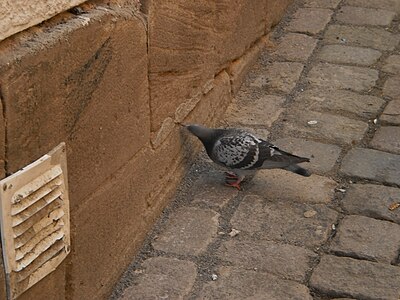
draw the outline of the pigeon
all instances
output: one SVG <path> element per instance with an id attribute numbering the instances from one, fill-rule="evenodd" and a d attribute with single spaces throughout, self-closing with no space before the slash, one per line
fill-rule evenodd
<path id="1" fill-rule="evenodd" d="M 274 169 L 278 168 L 287 170 L 306 177 L 311 175 L 309 171 L 297 165 L 298 163 L 309 162 L 309 158 L 302 157 L 291 154 L 280 149 L 276 146 L 244 130 L 235 128 L 229 128 L 225 129 L 219 128 L 209 128 L 199 125 L 194 124 L 190 125 L 184 125 L 192 134 L 199 138 L 212 161 L 219 165 L 231 170 L 233 172 L 225 172 L 226 178 L 226 184 L 241 190 L 240 184 L 247 175 L 254 174 L 255 171 L 261 169 Z"/>

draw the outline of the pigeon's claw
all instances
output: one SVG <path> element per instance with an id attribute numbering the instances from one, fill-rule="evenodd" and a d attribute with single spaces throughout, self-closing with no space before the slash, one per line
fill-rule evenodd
<path id="1" fill-rule="evenodd" d="M 243 189 L 241 188 L 240 184 L 242 180 L 239 177 L 237 180 L 232 182 L 228 180 L 225 181 L 225 185 L 236 188 L 240 191 Z"/>
<path id="2" fill-rule="evenodd" d="M 226 172 L 228 171 L 224 172 L 225 176 L 227 180 L 230 179 L 238 179 L 238 175 L 236 175 L 236 174 L 232 172 Z"/>

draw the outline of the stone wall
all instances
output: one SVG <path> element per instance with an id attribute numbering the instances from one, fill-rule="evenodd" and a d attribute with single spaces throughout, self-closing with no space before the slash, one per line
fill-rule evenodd
<path id="1" fill-rule="evenodd" d="M 143 1 L 140 11 L 136 0 L 113 3 L 96 2 L 83 6 L 84 14 L 76 15 L 65 12 L 45 22 L 6 39 L 0 43 L 0 164 L 2 177 L 14 172 L 40 157 L 62 141 L 67 143 L 69 185 L 70 189 L 72 253 L 56 271 L 25 293 L 20 299 L 98 299 L 106 297 L 174 192 L 199 145 L 182 132 L 176 122 L 214 124 L 223 115 L 249 66 L 255 61 L 270 29 L 281 17 L 290 0 L 247 0 L 189 1 L 181 0 Z M 4 288 L 4 281 L 0 275 L 0 296 Z"/>

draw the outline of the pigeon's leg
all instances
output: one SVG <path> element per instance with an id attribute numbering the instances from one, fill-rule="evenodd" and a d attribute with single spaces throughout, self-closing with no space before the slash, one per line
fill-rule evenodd
<path id="1" fill-rule="evenodd" d="M 236 179 L 238 178 L 238 174 L 237 176 L 234 172 L 230 172 L 226 171 L 227 172 L 224 172 L 226 179 L 227 180 Z"/>
<path id="2" fill-rule="evenodd" d="M 242 190 L 241 186 L 240 185 L 240 184 L 244 178 L 246 176 L 242 175 L 238 175 L 236 181 L 231 182 L 233 181 L 227 179 L 225 182 L 226 185 L 229 186 L 237 188 L 238 190 Z"/>

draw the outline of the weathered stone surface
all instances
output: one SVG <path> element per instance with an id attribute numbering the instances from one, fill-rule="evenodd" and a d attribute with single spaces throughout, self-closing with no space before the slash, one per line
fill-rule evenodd
<path id="1" fill-rule="evenodd" d="M 196 255 L 204 252 L 209 244 L 217 233 L 219 214 L 211 210 L 205 209 L 187 207 L 177 210 L 169 219 L 169 221 L 164 231 L 152 243 L 153 247 L 158 250 L 186 255 Z"/>
<path id="2" fill-rule="evenodd" d="M 274 90 L 279 92 L 290 93 L 295 86 L 299 78 L 304 67 L 304 65 L 300 63 L 294 62 L 275 62 L 265 66 L 266 70 L 262 74 L 255 77 L 249 84 L 251 87 L 264 88 L 262 89 Z"/>
<path id="3" fill-rule="evenodd" d="M 375 84 L 378 79 L 379 74 L 377 70 L 352 66 L 344 66 L 325 63 L 320 63 L 311 69 L 308 75 L 308 80 L 312 85 L 325 88 L 338 89 L 349 89 L 360 92 L 371 89 Z"/>
<path id="4" fill-rule="evenodd" d="M 328 9 L 318 8 L 299 8 L 293 16 L 292 20 L 289 24 L 286 29 L 290 31 L 297 32 L 312 34 L 316 34 L 323 30 L 328 22 L 329 22 L 332 14 L 332 11 Z"/>
<path id="5" fill-rule="evenodd" d="M 386 151 L 398 154 L 400 154 L 400 127 L 394 126 L 388 126 L 386 127 L 380 127 L 376 132 L 373 138 L 370 143 L 371 147 L 372 147 L 379 150 Z"/>
<path id="6" fill-rule="evenodd" d="M 330 250 L 342 256 L 347 256 L 375 261 L 388 263 L 395 262 L 397 257 L 400 243 L 400 225 L 386 221 L 377 220 L 363 216 L 346 216 L 339 224 L 337 233 L 331 244 Z"/>
<path id="7" fill-rule="evenodd" d="M 231 121 L 232 123 L 246 126 L 257 125 L 261 125 L 265 126 L 270 127 L 274 121 L 278 119 L 279 115 L 283 112 L 283 105 L 285 98 L 280 96 L 270 95 L 266 95 L 254 100 L 250 99 L 244 103 L 243 101 L 236 101 L 232 103 L 227 112 L 227 119 Z"/>
<path id="8" fill-rule="evenodd" d="M 337 212 L 328 208 L 323 204 L 316 204 L 312 205 L 308 204 L 275 201 L 275 199 L 269 199 L 275 202 L 267 202 L 258 196 L 252 196 L 250 195 L 245 197 L 239 206 L 231 220 L 232 227 L 241 231 L 241 235 L 247 233 L 254 237 L 270 240 L 280 241 L 297 245 L 305 246 L 311 248 L 316 248 L 320 246 L 327 240 L 330 233 L 332 224 L 336 222 L 337 216 Z M 312 217 L 307 217 L 306 212 L 313 212 Z"/>
<path id="9" fill-rule="evenodd" d="M 346 193 L 342 203 L 343 203 L 343 207 L 347 213 L 364 215 L 370 217 L 392 221 L 400 224 L 400 214 L 398 209 L 393 211 L 389 210 L 390 205 L 397 202 L 400 202 L 400 189 L 391 187 L 369 184 L 353 184 Z"/>
<path id="10" fill-rule="evenodd" d="M 374 0 L 345 0 L 344 3 L 346 5 L 353 6 L 366 7 L 371 8 L 384 9 L 386 10 L 400 12 L 400 4 L 399 0 L 382 0 L 378 1 Z"/>
<path id="11" fill-rule="evenodd" d="M 336 182 L 328 178 L 316 175 L 311 175 L 311 177 L 305 177 L 283 170 L 263 170 L 258 172 L 256 176 L 252 180 L 249 192 L 260 196 L 269 200 L 309 203 L 328 203 L 333 199 Z M 308 168 L 304 163 L 303 167 Z"/>
<path id="12" fill-rule="evenodd" d="M 298 281 L 304 281 L 307 270 L 308 272 L 310 261 L 318 256 L 313 252 L 304 248 L 286 244 L 281 244 L 270 241 L 261 240 L 259 241 L 241 241 L 237 238 L 223 242 L 216 252 L 220 259 L 230 262 L 233 266 L 248 269 L 252 269 L 257 268 L 257 270 L 268 272 L 283 278 Z"/>
<path id="13" fill-rule="evenodd" d="M 388 104 L 384 110 L 379 120 L 383 122 L 383 123 L 387 123 L 396 125 L 400 125 L 400 100 L 393 100 L 388 103 Z"/>
<path id="14" fill-rule="evenodd" d="M 356 47 L 341 45 L 325 45 L 320 51 L 317 57 L 323 61 L 334 63 L 352 64 L 356 64 L 360 65 L 367 66 L 374 64 L 379 58 L 382 54 L 377 50 L 366 48 Z"/>
<path id="15" fill-rule="evenodd" d="M 182 299 L 189 294 L 195 281 L 197 273 L 195 263 L 188 261 L 184 261 L 173 258 L 155 257 L 146 260 L 139 271 L 134 285 L 126 289 L 120 299 L 171 299 Z"/>
<path id="16" fill-rule="evenodd" d="M 295 138 L 284 138 L 275 141 L 274 144 L 284 150 L 299 156 L 310 157 L 311 161 L 307 165 L 307 169 L 313 172 L 328 172 L 332 169 L 340 155 L 341 149 L 339 146 L 320 143 L 303 139 Z"/>
<path id="17" fill-rule="evenodd" d="M 400 37 L 385 30 L 380 28 L 358 27 L 342 25 L 330 25 L 325 33 L 324 40 L 326 43 L 333 44 L 338 44 L 344 42 L 349 45 L 356 46 L 373 48 L 379 50 L 393 50 L 399 44 Z"/>
<path id="18" fill-rule="evenodd" d="M 310 7 L 327 8 L 336 8 L 339 3 L 342 0 L 305 0 L 304 5 L 306 7 Z"/>
<path id="19" fill-rule="evenodd" d="M 221 208 L 227 204 L 227 202 L 234 198 L 238 194 L 238 190 L 230 187 L 224 186 L 224 173 L 212 173 L 208 172 L 208 173 L 200 176 L 194 183 L 191 189 L 191 196 L 193 203 L 204 203 L 210 206 L 215 207 L 219 207 Z"/>
<path id="20" fill-rule="evenodd" d="M 371 262 L 342 257 L 337 257 L 329 255 L 322 256 L 321 261 L 312 274 L 310 281 L 310 286 L 320 292 L 328 295 L 332 297 L 349 296 L 358 299 L 397 299 L 400 293 L 400 287 L 398 283 L 400 280 L 400 268 L 392 265 Z"/>
<path id="21" fill-rule="evenodd" d="M 391 98 L 396 99 L 400 98 L 400 88 L 399 90 L 400 77 L 398 76 L 394 77 L 389 77 L 386 81 L 383 87 L 383 95 L 386 96 L 393 97 Z"/>
<path id="22" fill-rule="evenodd" d="M 231 78 L 232 90 L 234 94 L 239 90 L 243 81 L 249 70 L 254 64 L 259 56 L 260 52 L 264 49 L 266 41 L 265 37 L 257 43 L 248 51 L 241 57 L 230 64 L 227 71 Z"/>
<path id="23" fill-rule="evenodd" d="M 392 183 L 400 185 L 400 156 L 398 155 L 392 154 L 371 149 L 355 148 L 350 150 L 348 154 L 344 158 L 342 163 L 341 172 L 347 175 L 383 182 Z"/>
<path id="24" fill-rule="evenodd" d="M 151 127 L 153 131 L 157 131 L 164 119 L 174 114 L 175 108 L 201 90 L 206 82 L 223 69 L 233 60 L 241 56 L 261 37 L 265 34 L 267 19 L 267 4 L 265 0 L 248 1 L 238 0 L 233 3 L 227 0 L 223 0 L 217 4 L 208 1 L 190 2 L 181 0 L 179 1 L 150 1 L 148 7 L 149 57 L 149 75 L 150 83 L 152 122 Z M 287 4 L 283 2 L 282 7 Z"/>
<path id="25" fill-rule="evenodd" d="M 251 271 L 229 267 L 221 267 L 218 271 L 218 279 L 206 284 L 198 296 L 199 299 L 211 299 L 231 300 L 254 299 L 264 300 L 277 299 L 312 300 L 312 298 L 307 287 L 301 284 L 292 281 L 280 279 L 273 275 L 267 273 Z"/>
<path id="26" fill-rule="evenodd" d="M 296 61 L 303 62 L 307 61 L 310 56 L 315 48 L 317 44 L 317 40 L 311 37 L 304 34 L 290 33 L 285 34 L 276 48 L 272 53 L 271 51 L 271 56 L 275 58 L 280 59 L 291 61 Z"/>
<path id="27" fill-rule="evenodd" d="M 341 116 L 324 113 L 309 111 L 301 111 L 297 110 L 287 118 L 289 121 L 284 124 L 284 131 L 295 134 L 297 136 L 319 138 L 339 143 L 351 143 L 361 141 L 368 128 L 367 123 Z M 308 121 L 316 121 L 316 124 L 309 124 Z"/>
<path id="28" fill-rule="evenodd" d="M 6 106 L 8 149 L 7 166 L 10 172 L 14 172 L 42 156 L 63 141 L 67 144 L 68 165 L 70 196 L 72 209 L 79 204 L 114 172 L 120 168 L 149 141 L 150 125 L 148 102 L 146 30 L 141 20 L 123 11 L 114 12 L 103 10 L 92 10 L 84 15 L 91 20 L 86 26 L 82 26 L 82 19 L 73 18 L 47 30 L 37 33 L 34 40 L 23 41 L 23 37 L 13 45 L 18 49 L 3 47 L 0 66 L 2 97 Z M 110 21 L 114 26 L 103 26 Z"/>
<path id="29" fill-rule="evenodd" d="M 400 55 L 391 55 L 386 59 L 385 63 L 382 68 L 382 71 L 389 73 L 396 74 L 400 74 Z"/>
<path id="30" fill-rule="evenodd" d="M 339 115 L 344 112 L 348 112 L 366 118 L 370 119 L 375 116 L 385 102 L 383 99 L 375 96 L 359 94 L 351 91 L 343 90 L 330 90 L 314 88 L 305 91 L 299 94 L 295 99 L 296 107 L 307 107 L 314 111 L 330 111 L 338 114 Z"/>
<path id="31" fill-rule="evenodd" d="M 336 16 L 337 20 L 340 22 L 357 25 L 366 25 L 385 26 L 389 26 L 396 15 L 396 13 L 391 10 L 373 9 L 369 8 L 346 6 L 341 7 L 341 8 Z"/>

